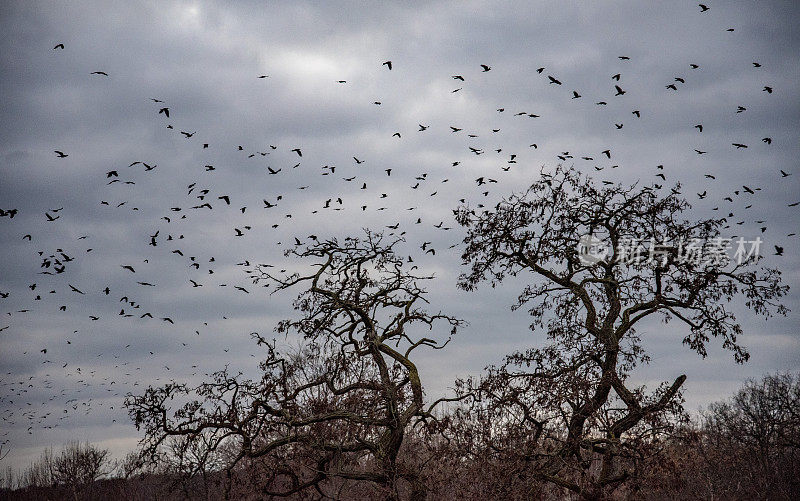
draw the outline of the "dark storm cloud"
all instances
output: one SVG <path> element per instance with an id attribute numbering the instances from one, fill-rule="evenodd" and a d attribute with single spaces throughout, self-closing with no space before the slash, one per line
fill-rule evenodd
<path id="1" fill-rule="evenodd" d="M 0 219 L 3 264 L 0 270 L 0 290 L 11 294 L 0 302 L 3 384 L 29 380 L 38 387 L 23 398 L 48 416 L 27 434 L 28 422 L 3 388 L 2 416 L 7 419 L 13 464 L 22 465 L 42 447 L 78 437 L 104 441 L 118 453 L 134 445 L 136 435 L 121 410 L 121 395 L 174 377 L 194 381 L 227 363 L 251 372 L 257 362 L 249 332 L 270 335 L 277 320 L 291 314 L 291 292 L 273 295 L 248 281 L 240 262 L 271 263 L 280 268 L 308 267 L 281 256 L 296 238 L 357 235 L 363 227 L 408 233 L 401 250 L 437 279 L 429 284 L 432 305 L 471 322 L 448 347 L 448 365 L 435 353 L 421 359 L 430 397 L 445 392 L 455 376 L 475 374 L 510 351 L 545 342 L 541 334 L 528 331 L 525 311 L 509 311 L 526 278 L 469 294 L 455 289 L 462 236 L 450 212 L 462 199 L 487 206 L 531 183 L 542 165 L 553 166 L 565 150 L 580 169 L 603 179 L 650 182 L 663 164 L 667 187 L 678 181 L 700 217 L 733 213 L 731 233 L 764 239 L 764 255 L 783 245 L 787 255 L 766 261 L 784 270 L 787 284 L 798 286 L 797 226 L 798 172 L 800 100 L 797 22 L 800 14 L 793 2 L 730 2 L 700 14 L 696 3 L 587 2 L 573 3 L 419 2 L 367 7 L 362 3 L 258 2 L 186 2 L 67 3 L 7 2 L 0 7 L 0 88 L 5 102 L 0 112 L 0 209 L 19 208 L 17 217 Z M 746 377 L 800 365 L 796 316 L 763 322 L 741 313 L 753 360 L 740 368 L 717 346 L 704 361 L 680 345 L 683 334 L 655 323 L 644 329 L 654 360 L 636 374 L 651 386 L 686 371 L 689 409 L 726 395 Z M 61 275 L 40 275 L 42 259 L 60 252 L 74 258 Z M 756 196 L 732 196 L 743 184 L 763 188 Z M 489 189 L 474 182 L 478 176 L 498 179 Z M 437 249 L 436 257 L 420 251 L 423 241 Z M 785 304 L 795 311 L 799 305 L 794 291 Z M 149 172 L 133 161 L 158 166 Z M 214 209 L 191 209 L 207 201 Z M 627 93 L 614 97 L 616 83 Z M 548 74 L 563 82 L 549 85 Z M 157 230 L 157 247 L 148 245 Z"/>

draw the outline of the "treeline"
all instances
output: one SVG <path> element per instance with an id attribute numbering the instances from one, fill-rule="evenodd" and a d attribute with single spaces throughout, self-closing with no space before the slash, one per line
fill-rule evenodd
<path id="1" fill-rule="evenodd" d="M 628 457 L 635 475 L 611 496 L 615 499 L 749 499 L 792 500 L 800 490 L 800 375 L 787 373 L 766 376 L 761 381 L 749 381 L 731 399 L 713 404 L 694 422 L 686 422 L 669 434 L 654 437 Z M 285 490 L 302 480 L 281 473 L 294 470 L 290 464 L 275 464 L 274 459 L 251 460 L 228 473 L 220 469 L 197 472 L 187 468 L 187 453 L 176 441 L 160 465 L 143 464 L 135 453 L 121 461 L 112 461 L 108 452 L 88 444 L 70 443 L 59 453 L 49 450 L 18 475 L 7 468 L 3 476 L 0 498 L 23 500 L 60 499 L 90 500 L 255 499 L 279 499 L 267 492 Z M 455 412 L 441 419 L 459 427 L 441 434 L 412 433 L 401 450 L 402 460 L 425 472 L 420 480 L 427 485 L 427 499 L 566 499 L 578 496 L 540 479 L 520 452 L 526 451 L 526 443 L 506 443 L 506 451 L 496 446 L 498 436 L 464 436 L 476 432 L 482 425 L 476 422 L 466 427 L 465 417 Z M 388 494 L 371 482 L 354 479 L 329 478 L 316 489 L 289 494 L 290 499 L 385 499 Z M 403 486 L 400 495 L 407 499 L 411 494 L 411 486 Z"/>

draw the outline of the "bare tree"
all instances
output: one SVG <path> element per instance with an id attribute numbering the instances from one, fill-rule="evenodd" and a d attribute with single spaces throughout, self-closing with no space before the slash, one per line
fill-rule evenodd
<path id="1" fill-rule="evenodd" d="M 100 449 L 88 443 L 72 442 L 65 446 L 60 455 L 54 457 L 52 463 L 53 479 L 55 484 L 66 487 L 76 501 L 80 499 L 91 499 L 94 482 L 111 471 L 107 468 L 110 466 L 107 449 Z"/>
<path id="2" fill-rule="evenodd" d="M 795 374 L 768 375 L 759 381 L 750 380 L 729 400 L 712 404 L 704 415 L 701 431 L 695 444 L 704 460 L 704 470 L 711 470 L 709 477 L 716 481 L 709 487 L 720 494 L 726 493 L 747 497 L 762 497 L 772 499 L 791 499 L 800 488 L 800 379 Z"/>
<path id="3" fill-rule="evenodd" d="M 491 424 L 489 451 L 514 459 L 519 475 L 529 475 L 558 485 L 589 500 L 607 497 L 636 471 L 631 462 L 656 435 L 680 421 L 680 389 L 686 377 L 681 374 L 652 393 L 630 386 L 627 378 L 633 368 L 649 359 L 637 331 L 651 317 L 659 318 L 666 324 L 675 319 L 683 326 L 661 328 L 664 335 L 676 338 L 704 357 L 709 339 L 718 338 L 740 364 L 750 356 L 737 340 L 742 331 L 728 305 L 735 297 L 744 297 L 747 306 L 758 315 L 787 312 L 777 301 L 786 292 L 777 269 L 753 269 L 760 258 L 751 256 L 733 263 L 725 253 L 727 242 L 720 235 L 725 219 L 685 220 L 680 216 L 691 207 L 680 195 L 680 185 L 666 191 L 658 188 L 604 184 L 600 186 L 574 169 L 558 166 L 553 173 L 544 172 L 528 190 L 479 213 L 463 205 L 457 212 L 457 221 L 468 230 L 462 260 L 472 268 L 460 278 L 460 286 L 470 291 L 486 280 L 494 287 L 508 276 L 527 274 L 532 278 L 512 308 L 528 308 L 532 319 L 531 330 L 545 330 L 550 345 L 509 355 L 501 365 L 492 368 L 478 385 L 486 398 L 482 409 Z"/>
<path id="4" fill-rule="evenodd" d="M 447 344 L 419 332 L 419 326 L 429 331 L 438 321 L 449 325 L 452 336 L 462 321 L 440 313 L 428 314 L 422 307 L 426 292 L 418 284 L 430 278 L 412 274 L 393 250 L 398 241 L 385 243 L 382 236 L 367 232 L 363 239 L 317 241 L 289 250 L 286 255 L 315 261 L 313 271 L 277 277 L 269 266 L 261 265 L 251 271 L 254 282 L 276 285 L 277 290 L 305 287 L 293 304 L 300 318 L 279 322 L 277 333 L 298 332 L 305 342 L 295 354 L 282 354 L 273 343 L 254 333 L 255 340 L 266 350 L 261 379 L 255 382 L 224 370 L 215 374 L 213 380 L 192 388 L 179 384 L 170 384 L 127 399 L 127 407 L 136 424 L 145 431 L 144 448 L 151 458 L 159 459 L 169 438 L 180 437 L 184 447 L 195 446 L 189 469 L 200 472 L 215 460 L 228 475 L 227 495 L 244 483 L 255 483 L 263 496 L 304 496 L 309 491 L 334 498 L 367 496 L 393 498 L 424 496 L 423 473 L 411 454 L 401 455 L 406 435 L 413 426 L 434 419 L 431 410 L 444 399 L 426 405 L 421 377 L 412 356 L 419 347 L 439 349 Z"/>

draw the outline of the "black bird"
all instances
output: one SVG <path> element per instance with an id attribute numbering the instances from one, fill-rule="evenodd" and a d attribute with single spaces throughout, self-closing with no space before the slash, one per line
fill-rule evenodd
<path id="1" fill-rule="evenodd" d="M 771 144 L 772 140 L 770 137 L 766 137 L 762 139 L 762 143 L 763 142 L 767 144 Z"/>
<path id="2" fill-rule="evenodd" d="M 84 294 L 85 293 L 81 291 L 75 287 L 70 284 L 68 284 L 68 285 L 72 291 L 76 292 L 80 294 Z"/>
<path id="3" fill-rule="evenodd" d="M 732 143 L 732 146 L 736 147 L 738 149 L 747 148 L 748 146 L 744 144 L 738 143 Z"/>
<path id="4" fill-rule="evenodd" d="M 484 64 L 479 65 L 481 66 L 483 72 L 487 72 L 491 70 L 491 67 L 488 66 Z"/>
<path id="5" fill-rule="evenodd" d="M 130 271 L 134 273 L 135 273 L 135 269 L 130 265 L 121 265 L 122 268 Z"/>
<path id="6" fill-rule="evenodd" d="M 698 124 L 693 127 L 696 128 L 702 133 L 703 129 L 703 125 L 702 124 Z"/>
<path id="7" fill-rule="evenodd" d="M 697 149 L 693 150 L 695 151 L 700 155 L 707 153 L 706 151 L 702 151 Z"/>
<path id="8" fill-rule="evenodd" d="M 225 201 L 227 205 L 230 205 L 230 200 L 228 195 L 222 195 L 224 196 L 219 196 L 218 199 L 223 200 Z"/>
<path id="9" fill-rule="evenodd" d="M 699 65 L 692 63 L 690 63 L 690 67 L 693 69 L 695 69 L 699 68 Z"/>
<path id="10" fill-rule="evenodd" d="M 778 256 L 782 256 L 783 254 L 784 248 L 780 246 L 775 245 L 775 253 L 774 255 Z"/>
<path id="11" fill-rule="evenodd" d="M 159 110 L 158 114 L 165 114 L 168 119 L 169 117 L 169 109 L 168 107 L 164 107 Z"/>
<path id="12" fill-rule="evenodd" d="M 543 71 L 544 71 L 545 67 L 541 67 L 536 70 L 540 75 Z"/>
<path id="13" fill-rule="evenodd" d="M 550 80 L 549 84 L 554 84 L 561 85 L 562 83 L 560 81 L 553 77 L 549 75 L 548 74 L 548 79 Z"/>
<path id="14" fill-rule="evenodd" d="M 63 49 L 65 48 L 63 43 L 59 43 L 53 47 L 53 50 L 59 49 Z"/>
<path id="15" fill-rule="evenodd" d="M 392 70 L 392 63 L 390 60 L 382 63 L 382 65 L 386 65 L 389 70 Z"/>
<path id="16" fill-rule="evenodd" d="M 363 163 L 364 162 L 363 160 L 359 160 L 357 157 L 353 157 L 356 163 L 359 164 Z"/>
<path id="17" fill-rule="evenodd" d="M 782 178 L 783 177 L 787 177 L 791 175 L 791 174 L 786 172 L 782 170 L 780 170 Z"/>
<path id="18" fill-rule="evenodd" d="M 452 78 L 458 80 L 464 81 L 464 80 L 463 76 L 459 75 L 453 75 Z"/>
<path id="19" fill-rule="evenodd" d="M 64 152 L 58 150 L 54 150 L 54 151 L 57 155 L 60 158 L 64 158 L 68 156 L 68 154 L 62 153 Z"/>
<path id="20" fill-rule="evenodd" d="M 617 74 L 616 74 L 611 77 L 613 81 L 614 80 L 619 81 L 621 76 L 621 74 L 619 73 Z"/>
<path id="21" fill-rule="evenodd" d="M 771 94 L 773 90 L 772 87 L 766 86 L 764 86 L 763 91 L 764 91 Z"/>
<path id="22" fill-rule="evenodd" d="M 621 60 L 630 60 L 630 57 L 626 56 L 619 56 L 617 57 Z"/>
<path id="23" fill-rule="evenodd" d="M 674 84 L 670 84 L 665 86 L 668 90 L 669 89 L 677 91 L 677 87 Z"/>
<path id="24" fill-rule="evenodd" d="M 624 95 L 626 91 L 625 91 L 617 85 L 615 85 L 616 92 L 615 96 Z"/>
<path id="25" fill-rule="evenodd" d="M 641 115 L 639 110 L 635 110 L 631 112 L 633 113 L 631 114 L 635 114 L 634 115 L 640 118 L 641 116 Z"/>
<path id="26" fill-rule="evenodd" d="M 292 152 L 296 152 L 298 155 L 298 156 L 302 157 L 302 153 L 300 149 L 301 148 L 296 148 L 291 150 Z"/>
<path id="27" fill-rule="evenodd" d="M 268 75 L 261 75 L 257 77 L 260 79 L 267 78 L 268 78 Z"/>
<path id="28" fill-rule="evenodd" d="M 581 97 L 581 96 L 577 91 L 573 91 L 573 95 L 572 99 L 576 99 Z"/>
<path id="29" fill-rule="evenodd" d="M 752 62 L 753 66 L 757 68 L 761 67 L 761 64 L 757 62 Z"/>
<path id="30" fill-rule="evenodd" d="M 703 4 L 699 4 L 700 9 L 701 7 L 701 12 L 705 12 L 709 10 L 709 9 L 710 8 Z"/>
<path id="31" fill-rule="evenodd" d="M 91 74 L 93 74 L 107 76 L 109 75 L 105 72 L 101 71 L 95 71 L 90 73 Z"/>

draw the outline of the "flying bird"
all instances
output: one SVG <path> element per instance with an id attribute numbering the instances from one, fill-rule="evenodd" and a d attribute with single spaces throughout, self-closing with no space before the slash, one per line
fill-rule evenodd
<path id="1" fill-rule="evenodd" d="M 479 65 L 481 66 L 483 72 L 487 72 L 491 70 L 491 69 L 492 68 L 487 65 L 483 64 Z"/>
<path id="2" fill-rule="evenodd" d="M 165 114 L 166 117 L 169 118 L 169 108 L 167 107 L 163 107 L 165 108 L 161 108 L 158 112 L 158 114 Z"/>
<path id="3" fill-rule="evenodd" d="M 54 152 L 58 157 L 59 158 L 65 158 L 70 155 L 63 153 L 63 152 L 58 150 L 54 150 Z"/>
<path id="4" fill-rule="evenodd" d="M 389 60 L 382 63 L 382 65 L 386 65 L 389 70 L 392 70 L 392 61 Z"/>
<path id="5" fill-rule="evenodd" d="M 53 50 L 59 49 L 63 49 L 65 48 L 63 43 L 59 43 L 53 47 Z"/>
<path id="6" fill-rule="evenodd" d="M 94 74 L 98 75 L 109 76 L 106 72 L 102 71 L 95 71 L 90 73 L 90 74 Z"/>
<path id="7" fill-rule="evenodd" d="M 710 10 L 708 9 L 710 8 L 703 4 L 699 4 L 699 6 L 701 9 L 701 13 Z"/>

